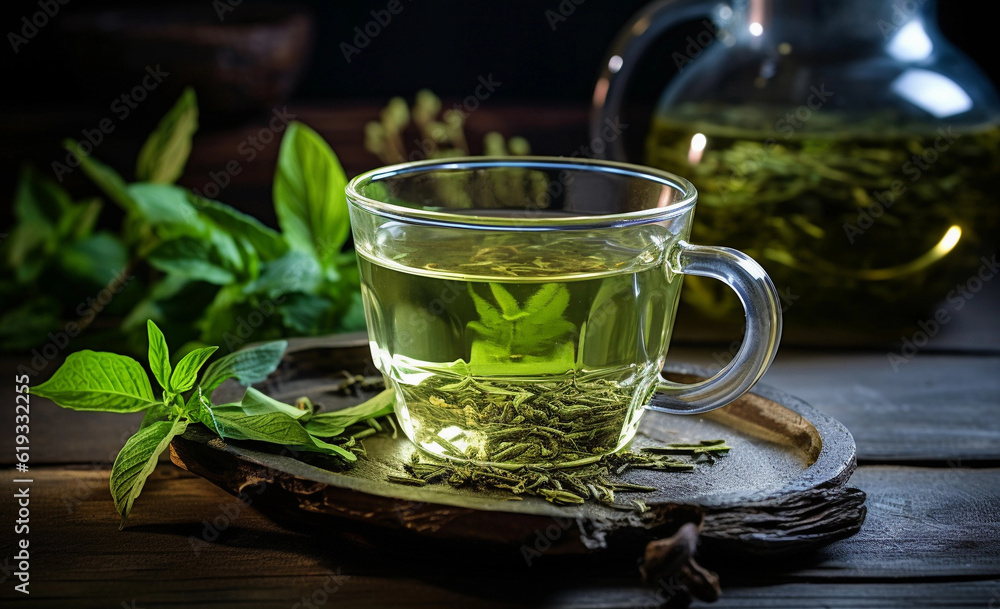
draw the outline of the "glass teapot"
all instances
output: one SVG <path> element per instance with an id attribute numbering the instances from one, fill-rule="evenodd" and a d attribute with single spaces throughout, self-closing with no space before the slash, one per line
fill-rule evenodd
<path id="1" fill-rule="evenodd" d="M 959 289 L 993 259 L 1000 213 L 1000 99 L 982 71 L 942 36 L 935 22 L 935 0 L 667 0 L 648 5 L 622 30 L 608 54 L 594 93 L 592 136 L 599 138 L 602 127 L 620 115 L 632 75 L 652 42 L 688 21 L 710 20 L 715 29 L 689 38 L 685 50 L 670 57 L 678 72 L 662 91 L 645 140 L 645 159 L 629 159 L 684 175 L 701 191 L 692 239 L 743 250 L 763 264 L 783 295 L 787 337 L 797 342 L 829 342 L 831 337 L 898 339 L 901 332 L 961 307 L 971 293 Z M 708 282 L 687 277 L 681 301 L 704 322 L 736 318 L 741 305 Z M 603 156 L 627 161 L 621 139 L 608 143 Z"/>

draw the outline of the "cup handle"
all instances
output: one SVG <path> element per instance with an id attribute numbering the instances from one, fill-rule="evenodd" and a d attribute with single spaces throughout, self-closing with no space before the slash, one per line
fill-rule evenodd
<path id="1" fill-rule="evenodd" d="M 731 248 L 694 245 L 680 241 L 671 257 L 671 267 L 675 272 L 714 278 L 723 282 L 736 292 L 745 309 L 746 329 L 742 344 L 734 359 L 716 375 L 704 381 L 691 384 L 677 384 L 660 377 L 657 390 L 648 409 L 673 414 L 694 414 L 706 412 L 730 403 L 748 391 L 766 372 L 776 353 L 781 334 L 782 316 L 779 295 L 771 280 L 761 266 L 747 255 Z"/>

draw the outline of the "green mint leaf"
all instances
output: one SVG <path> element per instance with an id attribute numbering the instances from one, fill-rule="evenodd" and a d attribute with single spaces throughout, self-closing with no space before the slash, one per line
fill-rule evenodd
<path id="1" fill-rule="evenodd" d="M 91 234 L 103 207 L 101 198 L 95 197 L 88 200 L 71 204 L 60 219 L 57 231 L 63 239 L 81 239 Z"/>
<path id="2" fill-rule="evenodd" d="M 131 358 L 110 353 L 83 350 L 69 355 L 66 360 L 48 381 L 31 389 L 31 394 L 50 399 L 61 407 L 86 411 L 129 412 L 140 411 L 159 403 L 154 397 L 147 375 L 138 362 Z"/>
<path id="3" fill-rule="evenodd" d="M 329 299 L 319 295 L 299 292 L 288 294 L 278 311 L 285 326 L 302 334 L 313 335 L 320 333 L 322 328 L 326 325 L 325 320 L 332 315 L 335 304 Z"/>
<path id="4" fill-rule="evenodd" d="M 182 188 L 169 184 L 147 183 L 136 183 L 128 185 L 126 189 L 129 195 L 135 203 L 137 211 L 142 218 L 151 224 L 157 226 L 170 226 L 175 231 L 184 234 L 202 234 L 205 229 L 204 224 L 199 217 L 196 209 L 190 202 L 186 191 Z"/>
<path id="5" fill-rule="evenodd" d="M 274 298 L 286 294 L 296 292 L 314 293 L 318 288 L 322 279 L 322 268 L 316 259 L 305 253 L 298 251 L 290 251 L 278 259 L 265 263 L 262 267 L 259 277 L 247 285 L 244 289 L 245 294 L 256 293 L 265 294 L 269 297 Z"/>
<path id="6" fill-rule="evenodd" d="M 515 342 L 515 349 L 520 348 L 521 353 L 543 353 L 556 346 L 553 342 L 566 337 L 575 330 L 576 326 L 570 321 L 563 319 L 557 319 L 540 324 L 528 323 L 519 324 L 517 329 L 519 340 Z"/>
<path id="7" fill-rule="evenodd" d="M 38 248 L 42 247 L 56 239 L 53 229 L 44 223 L 36 222 L 21 222 L 14 227 L 5 244 L 7 251 L 7 266 L 16 270 L 16 275 L 19 282 L 27 283 L 35 280 L 43 267 L 43 260 L 41 256 L 34 255 Z"/>
<path id="8" fill-rule="evenodd" d="M 309 433 L 318 437 L 333 437 L 341 434 L 346 428 L 363 421 L 388 415 L 393 413 L 395 396 L 394 390 L 386 389 L 370 399 L 358 405 L 332 412 L 326 412 L 313 415 L 306 424 L 306 428 Z"/>
<path id="9" fill-rule="evenodd" d="M 564 285 L 553 283 L 544 285 L 529 297 L 524 309 L 529 314 L 531 323 L 543 323 L 557 319 L 562 316 L 569 304 L 570 296 L 568 289 Z"/>
<path id="10" fill-rule="evenodd" d="M 148 348 L 148 357 L 150 366 L 153 373 L 162 388 L 166 390 L 170 390 L 171 367 L 168 348 L 163 334 L 152 320 L 147 320 Z"/>
<path id="11" fill-rule="evenodd" d="M 176 421 L 161 421 L 155 422 L 141 429 L 129 439 L 119 453 L 112 467 L 110 478 L 110 487 L 116 510 L 121 516 L 121 529 L 124 525 L 134 502 L 141 492 L 146 480 L 156 467 L 159 455 L 167 448 L 171 440 L 184 432 L 188 424 L 188 420 L 180 419 Z"/>
<path id="12" fill-rule="evenodd" d="M 179 99 L 171 109 L 161 120 L 142 147 L 138 156 L 136 170 L 136 180 L 164 183 L 172 183 L 178 179 L 182 173 L 191 150 L 192 138 L 198 127 L 198 108 L 194 89 L 186 88 Z"/>
<path id="13" fill-rule="evenodd" d="M 208 359 L 219 347 L 212 346 L 210 347 L 198 348 L 185 355 L 177 364 L 169 381 L 169 389 L 175 393 L 182 393 L 191 389 L 194 385 L 197 379 L 198 372 Z"/>
<path id="14" fill-rule="evenodd" d="M 267 261 L 279 259 L 287 251 L 288 247 L 281 234 L 266 226 L 257 219 L 220 202 L 199 197 L 188 192 L 189 202 L 205 217 L 233 237 L 239 240 L 246 240 L 256 251 L 262 260 Z"/>
<path id="15" fill-rule="evenodd" d="M 291 405 L 280 402 L 251 387 L 247 391 L 241 401 L 237 404 L 231 404 L 223 406 L 213 407 L 213 411 L 218 413 L 220 408 L 238 410 L 248 416 L 254 416 L 278 412 L 286 415 L 303 423 L 308 420 L 312 413 L 308 410 L 301 410 Z"/>
<path id="16" fill-rule="evenodd" d="M 199 418 L 201 422 L 224 439 L 237 440 L 252 440 L 291 446 L 303 451 L 318 452 L 337 455 L 348 461 L 355 461 L 356 457 L 353 453 L 339 446 L 327 443 L 311 435 L 296 417 L 281 410 L 271 410 L 279 406 L 292 407 L 277 402 L 251 388 L 241 402 L 221 405 L 204 410 Z M 247 414 L 246 410 L 253 411 L 261 414 Z"/>
<path id="17" fill-rule="evenodd" d="M 219 261 L 220 265 L 224 268 L 238 274 L 242 272 L 246 265 L 244 254 L 234 238 L 222 230 L 212 226 L 208 231 L 208 239 L 213 251 L 214 255 Z"/>
<path id="18" fill-rule="evenodd" d="M 357 291 L 352 291 L 346 305 L 346 309 L 340 320 L 340 331 L 347 332 L 354 331 L 365 330 L 366 326 L 366 319 L 364 311 L 364 305 L 362 295 Z"/>
<path id="19" fill-rule="evenodd" d="M 61 308 L 57 302 L 47 299 L 31 299 L 7 311 L 0 316 L 0 339 L 7 350 L 20 350 L 26 353 L 33 349 L 38 347 L 38 337 L 65 327 L 65 323 L 60 315 Z"/>
<path id="20" fill-rule="evenodd" d="M 320 452 L 326 454 L 335 454 L 341 457 L 348 462 L 353 462 L 357 460 L 356 454 L 338 445 L 326 442 L 316 437 L 311 436 L 311 444 L 295 447 L 300 450 L 308 452 Z"/>
<path id="21" fill-rule="evenodd" d="M 493 327 L 503 325 L 504 321 L 502 315 L 497 309 L 476 293 L 470 282 L 469 287 L 469 292 L 482 325 L 488 327 Z"/>
<path id="22" fill-rule="evenodd" d="M 545 284 L 533 293 L 522 307 L 502 285 L 490 283 L 491 292 L 504 313 L 499 312 L 470 288 L 475 307 L 481 319 L 467 323 L 467 328 L 475 333 L 470 350 L 470 368 L 482 375 L 501 374 L 506 367 L 513 363 L 544 365 L 546 370 L 554 374 L 564 372 L 573 366 L 574 345 L 566 339 L 575 331 L 575 325 L 563 317 L 570 300 L 568 289 L 558 284 Z"/>
<path id="23" fill-rule="evenodd" d="M 239 402 L 213 407 L 212 413 L 205 413 L 200 417 L 200 421 L 224 439 L 241 440 L 254 440 L 292 446 L 312 444 L 311 438 L 300 422 L 283 412 L 267 412 L 255 415 L 248 415 L 242 412 Z"/>
<path id="24" fill-rule="evenodd" d="M 286 340 L 266 343 L 229 354 L 212 363 L 206 370 L 201 383 L 201 388 L 206 395 L 210 395 L 212 391 L 228 378 L 236 378 L 242 385 L 249 385 L 265 380 L 277 367 L 287 347 Z"/>
<path id="25" fill-rule="evenodd" d="M 164 272 L 176 274 L 192 280 L 201 281 L 217 285 L 230 285 L 236 281 L 235 275 L 225 268 L 221 264 L 215 257 L 211 245 L 203 239 L 191 237 L 181 237 L 164 242 L 158 246 L 148 255 L 147 259 L 151 266 Z"/>
<path id="26" fill-rule="evenodd" d="M 490 283 L 489 287 L 495 299 L 501 308 L 503 319 L 511 321 L 530 314 L 522 311 L 517 301 L 502 285 L 495 283 Z"/>
<path id="27" fill-rule="evenodd" d="M 69 273 L 88 280 L 97 285 L 104 287 L 115 277 L 120 275 L 128 264 L 128 250 L 118 237 L 109 232 L 102 231 L 70 243 L 65 243 L 58 253 L 59 262 L 63 270 Z M 120 277 L 123 282 L 126 278 Z"/>
<path id="28" fill-rule="evenodd" d="M 13 203 L 15 215 L 19 222 L 38 222 L 54 228 L 60 222 L 61 218 L 72 205 L 72 201 L 69 194 L 54 181 L 44 176 L 32 166 L 25 166 L 21 171 Z"/>
<path id="29" fill-rule="evenodd" d="M 156 422 L 169 420 L 169 414 L 167 408 L 162 403 L 158 403 L 145 411 L 143 418 L 140 424 L 140 429 L 143 429 Z"/>
<path id="30" fill-rule="evenodd" d="M 72 140 L 65 140 L 63 145 L 79 162 L 81 169 L 91 180 L 101 190 L 114 202 L 129 214 L 137 211 L 137 205 L 129 193 L 124 179 L 114 170 L 86 154 L 84 154 L 78 143 Z"/>
<path id="31" fill-rule="evenodd" d="M 301 123 L 292 121 L 287 129 L 281 143 L 273 187 L 273 197 L 279 224 L 290 247 L 308 253 L 325 265 L 339 253 L 349 234 L 349 223 L 345 189 L 347 179 L 337 158 L 326 142 L 313 130 Z"/>

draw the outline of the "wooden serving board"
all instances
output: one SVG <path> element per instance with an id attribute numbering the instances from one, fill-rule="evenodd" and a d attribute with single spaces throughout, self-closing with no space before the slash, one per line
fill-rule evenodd
<path id="1" fill-rule="evenodd" d="M 616 550 L 635 552 L 653 540 L 673 535 L 686 522 L 700 526 L 701 552 L 776 555 L 813 548 L 856 533 L 865 519 L 864 492 L 845 486 L 856 465 L 854 439 L 840 423 L 793 397 L 759 384 L 751 393 L 724 408 L 699 416 L 673 416 L 647 411 L 631 448 L 724 437 L 733 448 L 729 455 L 689 472 L 626 471 L 621 481 L 657 487 L 654 493 L 619 494 L 619 498 L 639 498 L 650 508 L 643 513 L 617 510 L 593 503 L 561 508 L 534 496 L 512 501 L 510 494 L 482 492 L 440 484 L 417 487 L 387 482 L 386 475 L 403 473 L 402 466 L 416 449 L 403 435 L 380 434 L 363 440 L 367 455 L 347 470 L 339 470 L 335 461 L 321 455 L 287 456 L 273 446 L 249 442 L 226 442 L 195 426 L 171 445 L 172 462 L 211 481 L 229 492 L 251 497 L 255 507 L 281 520 L 318 531 L 326 528 L 441 542 L 483 542 L 515 548 L 537 547 L 542 534 L 545 553 L 577 554 Z M 291 341 L 281 367 L 260 388 L 273 397 L 289 402 L 305 394 L 325 409 L 343 408 L 363 399 L 331 394 L 344 379 L 342 372 L 376 374 L 366 337 L 351 335 Z M 667 376 L 688 383 L 707 374 L 702 370 L 668 366 Z"/>

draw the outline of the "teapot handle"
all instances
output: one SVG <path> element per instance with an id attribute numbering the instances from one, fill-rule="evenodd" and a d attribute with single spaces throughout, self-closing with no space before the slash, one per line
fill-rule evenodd
<path id="1" fill-rule="evenodd" d="M 686 22 L 710 16 L 726 3 L 715 0 L 660 0 L 645 7 L 639 12 L 622 28 L 611 46 L 603 64 L 602 71 L 595 87 L 591 117 L 591 137 L 601 140 L 601 132 L 608 124 L 615 125 L 619 117 L 628 79 L 639 59 L 649 45 L 666 31 Z M 626 161 L 621 137 L 608 141 L 598 157 Z"/>

